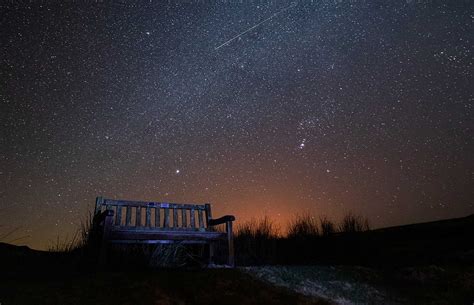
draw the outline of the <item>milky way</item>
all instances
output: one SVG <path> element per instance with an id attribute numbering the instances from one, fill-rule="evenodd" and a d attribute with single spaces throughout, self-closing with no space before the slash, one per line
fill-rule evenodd
<path id="1" fill-rule="evenodd" d="M 235 214 L 239 221 L 267 214 L 282 226 L 295 213 L 309 212 L 337 219 L 349 210 L 368 217 L 373 228 L 473 214 L 473 89 L 472 8 L 467 1 L 190 1 L 73 1 L 4 1 L 0 6 L 1 21 L 0 76 L 1 118 L 0 197 L 0 234 L 18 228 L 9 238 L 27 237 L 17 242 L 44 249 L 58 237 L 72 236 L 93 205 L 96 195 L 114 198 L 182 202 L 212 202 L 215 215 Z M 218 45 L 251 28 L 248 32 L 217 50 Z M 257 26 L 253 26 L 285 8 L 291 8 Z"/>

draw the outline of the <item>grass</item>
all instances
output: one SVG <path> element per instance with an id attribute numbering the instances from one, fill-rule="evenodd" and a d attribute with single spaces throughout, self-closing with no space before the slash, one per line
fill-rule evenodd
<path id="1" fill-rule="evenodd" d="M 296 215 L 294 219 L 290 221 L 287 237 L 289 239 L 305 239 L 312 238 L 316 236 L 319 236 L 320 232 L 319 225 L 315 217 L 307 213 L 308 214 Z"/>
<path id="2" fill-rule="evenodd" d="M 340 224 L 336 224 L 324 216 L 318 218 L 309 214 L 301 214 L 296 216 L 289 222 L 287 232 L 282 233 L 280 228 L 267 216 L 259 219 L 254 219 L 238 224 L 235 237 L 236 264 L 244 266 L 248 265 L 287 264 L 297 264 L 320 261 L 321 245 L 327 249 L 331 247 L 326 240 L 337 234 L 345 234 L 364 231 L 369 228 L 367 219 L 353 214 L 347 214 L 342 220 Z M 168 245 L 117 245 L 112 248 L 112 257 L 110 264 L 117 266 L 132 266 L 136 268 L 182 267 L 190 265 L 195 266 L 205 266 L 207 253 L 202 247 L 193 247 L 176 244 Z M 77 264 L 84 266 L 94 265 L 94 262 L 98 256 L 100 241 L 100 232 L 94 226 L 93 218 L 90 214 L 87 219 L 83 221 L 80 228 L 72 238 L 63 240 L 59 239 L 48 249 L 52 252 L 69 254 L 75 258 Z M 223 242 L 218 245 L 215 258 L 217 262 L 225 263 L 226 249 L 226 244 Z M 297 252 L 291 250 L 296 248 L 301 249 Z"/>
<path id="3" fill-rule="evenodd" d="M 287 231 L 283 231 L 268 217 L 237 223 L 235 237 L 235 260 L 237 266 L 267 265 L 340 264 L 373 266 L 400 265 L 427 263 L 435 263 L 466 243 L 464 229 L 457 229 L 460 233 L 454 235 L 450 233 L 453 229 L 445 230 L 437 225 L 425 230 L 416 230 L 410 227 L 394 230 L 386 229 L 371 231 L 368 219 L 348 212 L 338 223 L 325 216 L 316 217 L 310 214 L 298 214 L 289 222 Z M 112 266 L 144 269 L 148 268 L 202 266 L 207 265 L 208 249 L 202 246 L 186 246 L 179 244 L 170 245 L 117 245 L 112 248 L 110 262 Z M 57 240 L 50 250 L 55 253 L 69 255 L 77 265 L 83 268 L 96 267 L 101 238 L 97 228 L 93 227 L 92 217 L 90 215 L 70 241 Z M 215 263 L 222 264 L 226 261 L 227 249 L 226 241 L 222 241 L 216 249 Z M 415 230 L 413 234 L 410 230 Z"/>
<path id="4" fill-rule="evenodd" d="M 72 236 L 74 237 L 70 238 L 66 237 L 65 239 L 60 239 L 59 235 L 55 242 L 50 245 L 47 250 L 48 252 L 63 253 L 70 253 L 82 247 L 82 241 L 80 241 L 78 237 L 79 237 L 78 232 L 77 232 Z"/>
<path id="5" fill-rule="evenodd" d="M 20 231 L 20 227 L 16 227 L 12 229 L 10 229 L 4 232 L 2 232 L 3 227 L 4 226 L 0 225 L 0 242 L 9 243 L 13 244 L 22 241 L 23 241 L 31 236 L 27 235 L 19 236 L 16 234 Z"/>
<path id="6" fill-rule="evenodd" d="M 296 215 L 289 223 L 287 231 L 283 232 L 268 216 L 258 219 L 254 219 L 238 224 L 235 236 L 236 265 L 295 264 L 325 262 L 324 253 L 331 257 L 331 251 L 341 250 L 333 243 L 335 236 L 349 236 L 355 233 L 369 230 L 368 219 L 349 213 L 338 224 L 323 216 L 317 218 L 310 213 Z M 206 248 L 185 246 L 178 244 L 170 244 L 166 245 L 117 245 L 112 248 L 111 266 L 132 266 L 132 268 L 202 266 L 206 264 Z M 62 240 L 58 238 L 55 243 L 50 246 L 49 251 L 66 255 L 73 257 L 76 264 L 84 267 L 95 266 L 101 240 L 99 229 L 94 227 L 93 217 L 91 213 L 81 224 L 80 228 L 72 238 Z M 225 263 L 226 249 L 226 243 L 222 242 L 218 246 L 215 258 L 217 262 Z M 292 251 L 297 248 L 301 251 Z"/>
<path id="7" fill-rule="evenodd" d="M 298 214 L 289 222 L 287 232 L 281 234 L 280 230 L 272 221 L 268 216 L 260 219 L 253 219 L 242 224 L 238 227 L 235 239 L 236 249 L 236 263 L 243 266 L 252 265 L 279 264 L 288 264 L 319 263 L 327 261 L 324 256 L 332 256 L 332 251 L 339 250 L 334 243 L 335 240 L 341 240 L 341 237 L 353 239 L 353 233 L 365 232 L 370 229 L 368 220 L 366 218 L 350 213 L 344 216 L 340 223 L 335 223 L 325 216 L 317 217 L 308 213 L 303 214 Z M 293 250 L 298 248 L 298 252 Z"/>
<path id="8" fill-rule="evenodd" d="M 333 235 L 335 232 L 336 234 L 336 228 L 334 223 L 325 216 L 322 216 L 318 219 L 320 219 L 320 226 L 321 230 L 320 231 L 320 235 L 326 237 Z"/>
<path id="9" fill-rule="evenodd" d="M 277 241 L 279 237 L 279 229 L 271 219 L 267 216 L 260 219 L 253 219 L 243 223 L 238 226 L 235 238 L 235 250 L 237 254 L 237 260 L 241 262 L 245 262 L 248 264 L 264 264 L 275 263 L 276 258 L 275 253 L 276 253 Z"/>
<path id="10" fill-rule="evenodd" d="M 69 241 L 58 239 L 49 252 L 36 251 L 0 243 L 0 269 L 4 273 L 0 280 L 0 303 L 6 304 L 245 304 L 330 304 L 326 301 L 299 294 L 294 291 L 336 299 L 340 296 L 357 300 L 379 298 L 380 294 L 367 295 L 367 286 L 387 288 L 387 298 L 393 295 L 406 297 L 408 304 L 465 304 L 474 298 L 473 253 L 470 232 L 474 223 L 472 217 L 458 220 L 367 231 L 369 227 L 366 219 L 350 214 L 337 223 L 323 216 L 318 218 L 305 214 L 295 216 L 289 224 L 287 232 L 282 232 L 269 217 L 265 217 L 238 224 L 235 238 L 237 265 L 253 267 L 243 268 L 251 273 L 242 273 L 240 269 L 220 270 L 196 268 L 203 265 L 188 262 L 206 258 L 205 248 L 191 249 L 179 244 L 169 247 L 135 246 L 116 249 L 111 258 L 108 272 L 96 271 L 97 247 L 100 237 L 89 218 Z M 363 269 L 357 265 L 367 265 Z"/>
<path id="11" fill-rule="evenodd" d="M 353 213 L 349 213 L 344 216 L 339 226 L 339 232 L 350 233 L 362 232 L 371 230 L 370 229 L 368 219 L 354 214 Z"/>

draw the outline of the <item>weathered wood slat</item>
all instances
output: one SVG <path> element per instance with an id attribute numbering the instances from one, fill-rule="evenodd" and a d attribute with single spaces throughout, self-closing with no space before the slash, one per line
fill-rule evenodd
<path id="1" fill-rule="evenodd" d="M 137 207 L 136 210 L 136 221 L 135 226 L 140 227 L 142 225 L 141 222 L 141 207 Z"/>
<path id="2" fill-rule="evenodd" d="M 116 240 L 109 240 L 110 243 L 123 244 L 169 244 L 179 242 L 179 244 L 207 244 L 209 240 L 157 240 L 153 239 L 149 240 L 120 240 L 114 239 Z"/>
<path id="3" fill-rule="evenodd" d="M 160 210 L 162 210 L 158 207 L 156 208 L 155 209 L 155 226 L 156 228 L 160 228 L 161 227 L 160 220 Z"/>
<path id="4" fill-rule="evenodd" d="M 227 239 L 227 233 L 217 232 L 202 232 L 192 231 L 188 232 L 182 231 L 177 232 L 167 231 L 161 231 L 145 230 L 139 231 L 122 230 L 118 231 L 110 231 L 110 239 L 125 240 L 149 240 L 153 239 L 158 240 L 162 239 L 163 240 L 212 240 Z"/>
<path id="5" fill-rule="evenodd" d="M 190 212 L 190 222 L 191 228 L 195 228 L 195 209 L 191 209 Z"/>
<path id="6" fill-rule="evenodd" d="M 151 207 L 146 207 L 146 227 L 151 227 Z"/>
<path id="7" fill-rule="evenodd" d="M 185 209 L 181 209 L 182 213 L 182 218 L 181 216 L 182 222 L 182 227 L 185 228 L 187 227 L 187 213 L 186 215 L 187 211 L 186 213 L 187 210 Z"/>
<path id="8" fill-rule="evenodd" d="M 136 206 L 143 207 L 158 207 L 167 208 L 188 209 L 192 209 L 192 208 L 201 210 L 205 210 L 205 205 L 203 204 L 183 204 L 173 203 L 153 202 L 131 201 L 106 199 L 100 204 L 110 205 L 125 206 L 138 207 Z"/>
<path id="9" fill-rule="evenodd" d="M 165 228 L 169 228 L 170 221 L 170 217 L 169 210 L 170 209 L 166 208 L 164 210 L 164 220 L 163 227 Z"/>
<path id="10" fill-rule="evenodd" d="M 203 213 L 203 211 L 201 210 L 198 211 L 198 216 L 199 228 L 204 228 Z"/>
<path id="11" fill-rule="evenodd" d="M 190 227 L 184 228 L 180 227 L 176 228 L 172 226 L 167 228 L 163 227 L 144 227 L 146 226 L 137 227 L 133 226 L 129 227 L 124 227 L 114 226 L 112 230 L 116 230 L 121 231 L 119 230 L 134 231 L 171 231 L 175 232 L 186 231 L 207 232 L 207 230 L 198 228 L 188 228 Z"/>
<path id="12" fill-rule="evenodd" d="M 127 226 L 131 226 L 131 207 L 127 206 L 126 209 L 126 221 L 125 225 Z"/>
<path id="13" fill-rule="evenodd" d="M 122 206 L 117 206 L 116 216 L 115 223 L 116 226 L 121 226 L 122 216 Z"/>
<path id="14" fill-rule="evenodd" d="M 174 208 L 173 211 L 173 227 L 177 228 L 178 226 L 179 228 L 178 217 L 178 209 Z"/>

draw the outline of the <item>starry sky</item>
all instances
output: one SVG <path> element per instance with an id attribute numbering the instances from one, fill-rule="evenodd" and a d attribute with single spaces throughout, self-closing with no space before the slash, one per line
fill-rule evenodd
<path id="1" fill-rule="evenodd" d="M 473 11 L 471 1 L 410 0 L 396 1 L 341 0 L 305 1 L 235 1 L 231 0 L 143 1 L 113 1 L 3 1 L 0 5 L 0 100 L 1 104 L 0 205 L 0 233 L 16 231 L 4 241 L 25 237 L 16 242 L 40 249 L 72 236 L 91 209 L 98 194 L 110 198 L 213 204 L 214 215 L 235 214 L 239 222 L 268 214 L 282 228 L 295 213 L 309 212 L 336 220 L 349 211 L 368 217 L 374 228 L 474 214 L 473 77 Z"/>

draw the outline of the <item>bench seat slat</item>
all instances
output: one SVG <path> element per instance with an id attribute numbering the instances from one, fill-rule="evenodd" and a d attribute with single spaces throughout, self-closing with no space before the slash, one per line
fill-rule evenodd
<path id="1" fill-rule="evenodd" d="M 144 227 L 146 226 L 137 227 L 132 225 L 130 226 L 114 226 L 110 229 L 113 231 L 118 231 L 122 230 L 127 231 L 168 231 L 179 232 L 183 231 L 200 232 L 205 232 L 212 231 L 211 229 L 201 228 L 194 228 L 186 227 L 188 228 L 177 227 L 179 228 L 171 227 Z"/>
<path id="2" fill-rule="evenodd" d="M 125 244 L 166 244 L 177 243 L 175 242 L 182 244 L 206 244 L 210 241 L 206 240 L 156 240 L 150 239 L 152 240 L 109 240 L 110 243 Z"/>
<path id="3" fill-rule="evenodd" d="M 218 232 L 210 232 L 182 231 L 176 232 L 168 230 L 159 231 L 151 230 L 137 230 L 133 231 L 127 230 L 114 230 L 110 232 L 110 239 L 125 240 L 215 240 L 224 239 L 227 237 L 226 233 Z"/>

